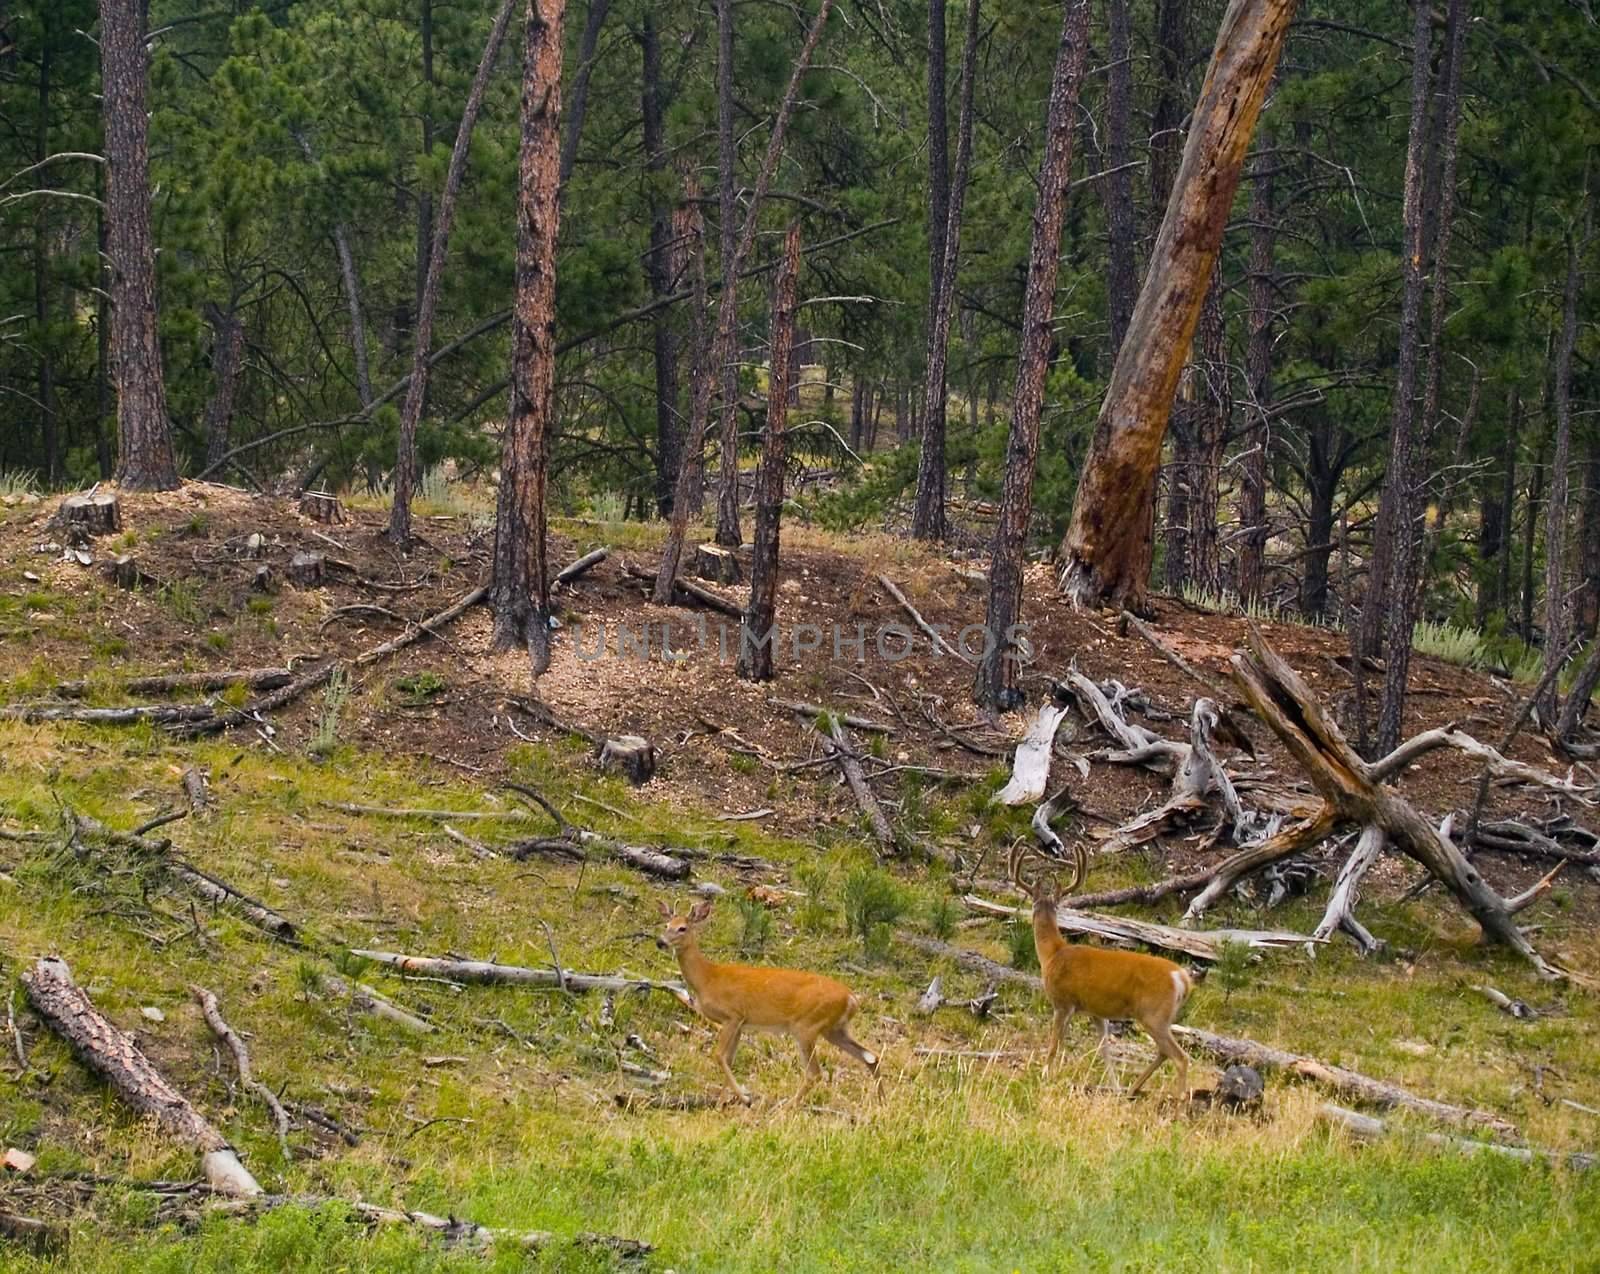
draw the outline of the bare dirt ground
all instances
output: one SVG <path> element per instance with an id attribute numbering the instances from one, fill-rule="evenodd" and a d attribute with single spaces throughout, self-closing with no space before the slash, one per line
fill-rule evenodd
<path id="1" fill-rule="evenodd" d="M 929 621 L 955 633 L 982 620 L 985 587 L 980 572 L 892 541 L 791 531 L 783 548 L 776 682 L 754 686 L 733 676 L 739 625 L 721 614 L 650 604 L 628 565 L 655 567 L 650 528 L 566 522 L 552 536 L 553 567 L 618 537 L 632 544 L 556 595 L 562 626 L 550 670 L 534 686 L 524 654 L 489 651 L 489 613 L 479 606 L 446 630 L 356 674 L 340 737 L 351 745 L 440 761 L 491 787 L 504 773 L 509 748 L 561 736 L 520 706 L 538 699 L 556 719 L 599 734 L 640 733 L 661 755 L 652 800 L 737 814 L 772 807 L 770 828 L 801 839 L 856 812 L 830 766 L 802 772 L 799 786 L 773 784 L 776 768 L 816 756 L 816 738 L 784 703 L 806 701 L 889 724 L 888 758 L 983 779 L 1008 761 L 1025 713 L 987 721 L 969 703 L 970 667 L 952 654 L 937 655 L 877 580 L 887 573 Z M 90 544 L 91 566 L 63 556 L 53 501 L 0 511 L 0 598 L 0 671 L 12 700 L 50 697 L 38 669 L 115 683 L 137 673 L 245 668 L 357 655 L 443 609 L 486 577 L 492 532 L 479 517 L 420 517 L 421 542 L 404 556 L 383 538 L 384 513 L 354 507 L 343 524 L 317 525 L 288 501 L 192 482 L 175 494 L 122 496 L 123 530 Z M 1143 690 L 1154 710 L 1145 724 L 1176 738 L 1198 687 L 1112 616 L 1076 612 L 1057 600 L 1047 565 L 1031 567 L 1024 618 L 1036 653 L 1028 678 L 1033 703 L 1070 667 Z M 1496 743 L 1521 692 L 1462 668 L 1416 657 L 1406 733 L 1449 723 Z M 1156 630 L 1211 679 L 1227 684 L 1229 656 L 1244 642 L 1247 621 L 1156 598 Z M 1266 623 L 1265 637 L 1345 719 L 1352 688 L 1343 634 L 1294 624 Z M 1054 782 L 1069 780 L 1080 807 L 1114 823 L 1161 800 L 1163 780 L 1141 771 L 1096 764 L 1084 779 L 1058 759 Z M 1469 804 L 1479 769 L 1465 757 L 1440 750 L 1406 775 L 1405 791 L 1432 818 Z M 235 729 L 240 746 L 275 747 L 311 731 L 321 702 L 315 693 L 271 716 L 271 729 Z M 1231 761 L 1242 773 L 1302 781 L 1265 728 L 1251 725 L 1258 758 Z M 291 557 L 304 551 L 326 555 L 325 583 L 301 590 L 284 581 Z M 110 583 L 103 566 L 124 552 L 155 582 L 126 592 Z M 1507 892 L 1540 875 L 1538 866 L 1498 856 L 1486 871 Z M 1560 770 L 1565 765 L 1530 731 L 1511 750 L 1518 759 Z M 1197 860 L 1189 842 L 1161 844 L 1162 867 L 1188 871 Z M 1417 869 L 1390 859 L 1369 887 L 1394 889 Z M 279 583 L 271 594 L 253 591 L 254 572 L 265 561 Z M 1494 798 L 1503 814 L 1535 809 L 1524 793 Z M 1085 724 L 1078 752 L 1101 746 Z M 259 559 L 246 551 L 252 534 L 265 539 Z M 727 586 L 722 594 L 742 605 L 745 589 Z"/>

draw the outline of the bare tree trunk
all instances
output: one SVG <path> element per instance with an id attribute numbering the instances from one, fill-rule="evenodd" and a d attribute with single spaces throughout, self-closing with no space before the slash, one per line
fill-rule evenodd
<path id="1" fill-rule="evenodd" d="M 1194 416 L 1189 494 L 1189 530 L 1190 578 L 1202 590 L 1216 595 L 1221 589 L 1218 517 L 1222 463 L 1231 418 L 1232 402 L 1219 257 L 1198 324 L 1196 346 L 1199 356 L 1194 365 L 1199 376 L 1197 412 Z"/>
<path id="2" fill-rule="evenodd" d="M 515 313 L 513 317 L 513 368 L 512 411 L 504 432 L 490 600 L 494 615 L 493 649 L 526 645 L 535 678 L 548 667 L 550 607 L 546 536 L 546 486 L 554 408 L 556 250 L 559 221 L 559 138 L 564 0 L 527 0 L 522 86 Z"/>
<path id="3" fill-rule="evenodd" d="M 675 288 L 672 207 L 659 187 L 660 177 L 668 163 L 665 134 L 660 42 L 653 10 L 647 6 L 641 16 L 640 40 L 642 57 L 642 122 L 651 217 L 649 250 L 645 260 L 646 275 L 653 301 L 666 296 Z M 666 516 L 671 512 L 673 493 L 684 449 L 678 409 L 677 341 L 671 316 L 664 307 L 652 317 L 656 404 L 656 502 L 659 515 Z"/>
<path id="4" fill-rule="evenodd" d="M 736 145 L 733 122 L 733 79 L 734 33 L 733 0 L 717 0 L 718 34 L 717 84 L 719 172 L 719 243 L 722 273 L 721 304 L 732 308 L 731 333 L 737 333 L 736 292 L 741 261 L 737 260 Z M 737 547 L 742 541 L 738 497 L 738 446 L 739 342 L 734 334 L 712 367 L 722 386 L 719 408 L 719 484 L 714 542 L 727 547 Z"/>
<path id="5" fill-rule="evenodd" d="M 1171 197 L 1183 146 L 1184 107 L 1190 95 L 1186 87 L 1187 17 L 1191 5 L 1185 0 L 1156 0 L 1154 39 L 1159 69 L 1157 93 L 1152 112 L 1149 175 L 1151 216 L 1156 209 L 1165 209 Z M 1166 468 L 1166 497 L 1163 513 L 1163 582 L 1167 592 L 1180 595 L 1190 580 L 1190 494 L 1195 475 L 1195 438 L 1201 406 L 1200 374 L 1192 356 L 1179 384 L 1168 427 L 1170 458 Z"/>
<path id="6" fill-rule="evenodd" d="M 426 272 L 417 307 L 411 373 L 401 413 L 396 459 L 392 479 L 392 503 L 388 535 L 396 544 L 407 545 L 411 537 L 411 504 L 417 477 L 416 435 L 428 393 L 432 335 L 456 205 L 469 155 L 472 135 L 516 0 L 502 0 L 489 34 L 457 130 L 436 219 L 430 202 L 429 216 L 434 236 L 426 255 Z"/>
<path id="7" fill-rule="evenodd" d="M 55 486 L 61 479 L 61 442 L 54 385 L 53 337 L 49 331 L 51 282 L 49 233 L 52 223 L 48 199 L 41 199 L 34 220 L 33 250 L 35 319 L 38 333 L 37 381 L 43 449 L 43 471 L 47 488 Z M 43 165 L 50 155 L 50 101 L 55 12 L 53 6 L 46 6 L 40 13 L 42 28 L 39 52 L 35 163 Z M 38 180 L 41 188 L 50 188 L 49 171 L 41 170 Z"/>
<path id="8" fill-rule="evenodd" d="M 1032 510 L 1032 493 L 1039 443 L 1039 424 L 1052 341 L 1051 323 L 1071 170 L 1077 106 L 1087 56 L 1089 0 L 1071 0 L 1065 7 L 1049 102 L 1044 153 L 1038 178 L 1019 352 L 999 514 L 992 551 L 984 652 L 975 677 L 973 697 L 981 705 L 1007 710 L 1019 703 L 1016 630 L 1021 610 L 1024 554 Z"/>
<path id="9" fill-rule="evenodd" d="M 1135 223 L 1129 137 L 1133 106 L 1131 30 L 1128 0 L 1107 0 L 1108 65 L 1106 166 L 1110 174 L 1100 183 L 1108 231 L 1107 298 L 1110 327 L 1110 356 L 1114 361 L 1122 345 L 1131 317 L 1138 288 L 1135 254 Z"/>
<path id="10" fill-rule="evenodd" d="M 793 347 L 801 241 L 799 223 L 791 223 L 786 235 L 783 255 L 776 281 L 770 328 L 768 406 L 758 484 L 750 601 L 743 617 L 736 675 L 748 681 L 770 681 L 774 675 L 775 605 L 779 559 L 779 537 L 786 459 L 785 433 Z"/>
<path id="11" fill-rule="evenodd" d="M 1430 92 L 1431 5 L 1417 0 L 1413 36 L 1412 116 L 1405 174 L 1403 217 L 1405 233 L 1402 268 L 1403 293 L 1398 342 L 1398 363 L 1390 430 L 1389 468 L 1375 536 L 1389 546 L 1390 570 L 1382 592 L 1374 591 L 1375 580 L 1369 578 L 1367 609 L 1375 619 L 1379 604 L 1386 610 L 1383 646 L 1385 673 L 1375 745 L 1384 754 L 1398 745 L 1402 727 L 1412 639 L 1418 608 L 1418 592 L 1425 563 L 1419 562 L 1419 516 L 1424 506 L 1422 487 L 1425 466 L 1427 421 L 1418 424 L 1416 394 L 1421 335 L 1419 330 L 1428 246 L 1424 236 L 1429 209 L 1425 182 Z M 1385 529 L 1384 502 L 1390 515 Z M 1452 0 L 1453 13 L 1462 0 Z M 1377 653 L 1370 647 L 1361 653 Z"/>
<path id="12" fill-rule="evenodd" d="M 941 305 L 948 307 L 943 282 L 946 237 L 949 229 L 950 186 L 946 78 L 946 0 L 928 0 L 927 34 L 928 190 L 926 215 L 929 256 L 924 393 L 927 401 L 912 526 L 914 539 L 940 539 L 944 534 L 943 464 L 945 413 L 940 404 L 947 400 L 944 357 L 935 349 L 940 330 L 939 315 Z M 948 342 L 948 316 L 946 312 L 943 332 Z"/>
<path id="13" fill-rule="evenodd" d="M 1271 368 L 1275 301 L 1274 276 L 1275 243 L 1273 165 L 1277 158 L 1268 151 L 1257 153 L 1251 198 L 1250 314 L 1246 354 L 1248 428 L 1245 432 L 1238 509 L 1241 528 L 1237 588 L 1242 603 L 1247 606 L 1260 600 L 1264 582 L 1265 550 L 1268 537 L 1266 491 L 1271 434 L 1268 407 L 1272 393 Z"/>
<path id="14" fill-rule="evenodd" d="M 579 47 L 579 62 L 573 78 L 571 98 L 568 104 L 559 164 L 559 178 L 563 187 L 571 176 L 586 114 L 589 86 L 601 32 L 612 0 L 590 0 Z"/>
<path id="15" fill-rule="evenodd" d="M 953 185 L 939 201 L 945 221 L 936 269 L 930 266 L 931 286 L 922 439 L 912 531 L 914 538 L 940 540 L 946 533 L 946 444 L 948 396 L 948 351 L 965 195 L 971 156 L 974 88 L 980 0 L 968 0 L 961 76 L 957 150 Z M 941 139 L 943 145 L 943 0 L 930 0 L 930 24 L 934 5 L 938 4 L 940 28 L 939 108 Z M 935 112 L 930 97 L 930 131 Z M 933 74 L 930 68 L 930 95 L 933 90 Z M 930 207 L 931 220 L 938 212 Z M 933 35 L 930 26 L 930 53 Z"/>
<path id="16" fill-rule="evenodd" d="M 143 0 L 100 0 L 103 129 L 106 160 L 106 209 L 111 266 L 112 334 L 119 434 L 118 483 L 128 490 L 166 490 L 180 486 L 168 417 L 158 329 L 155 249 L 152 236 L 148 146 L 147 67 Z"/>
<path id="17" fill-rule="evenodd" d="M 1587 449 L 1582 496 L 1580 567 L 1582 583 L 1576 602 L 1576 619 L 1579 633 L 1586 641 L 1594 638 L 1600 622 L 1600 440 L 1591 439 Z"/>
<path id="18" fill-rule="evenodd" d="M 760 210 L 772 180 L 803 79 L 832 10 L 833 0 L 823 0 L 803 42 L 774 125 L 733 257 L 731 276 L 736 277 L 754 242 Z M 652 595 L 656 604 L 669 605 L 686 538 L 691 483 L 699 478 L 699 466 L 686 463 L 680 470 L 680 481 Z M 706 364 L 715 374 L 733 355 L 735 341 L 736 299 L 733 290 L 725 287 L 719 299 L 717 322 L 709 340 Z M 709 413 L 710 376 L 698 377 L 687 431 L 691 456 L 702 444 Z"/>
<path id="19" fill-rule="evenodd" d="M 1521 610 L 1520 631 L 1523 640 L 1529 643 L 1533 641 L 1533 619 L 1535 590 L 1534 551 L 1539 510 L 1544 493 L 1545 464 L 1547 437 L 1540 436 L 1528 482 L 1528 491 L 1525 502 L 1520 606 Z"/>
<path id="20" fill-rule="evenodd" d="M 423 108 L 421 112 L 420 155 L 426 159 L 431 154 L 435 137 L 433 113 L 435 81 L 433 63 L 433 0 L 420 0 L 419 38 L 421 57 Z M 434 236 L 434 206 L 432 193 L 424 183 L 419 183 L 416 225 L 414 307 L 420 311 L 424 301 Z"/>
<path id="21" fill-rule="evenodd" d="M 1501 500 L 1503 528 L 1495 570 L 1495 608 L 1504 611 L 1509 617 L 1511 602 L 1511 567 L 1514 548 L 1517 483 L 1517 466 L 1523 411 L 1520 391 L 1514 386 L 1508 393 L 1507 424 L 1504 437 Z"/>
<path id="22" fill-rule="evenodd" d="M 203 308 L 205 317 L 213 332 L 212 353 L 213 390 L 205 411 L 206 461 L 208 465 L 218 464 L 229 448 L 231 423 L 244 348 L 244 324 L 233 299 L 225 308 L 209 301 Z"/>
<path id="23" fill-rule="evenodd" d="M 691 164 L 685 159 L 679 161 L 682 202 L 673 210 L 674 271 L 679 277 L 687 267 L 691 289 L 689 329 L 691 396 L 700 376 L 713 374 L 707 365 L 712 328 L 709 319 L 704 217 L 698 201 L 700 188 Z M 673 501 L 686 497 L 691 515 L 698 517 L 704 512 L 705 488 L 703 422 L 698 433 L 690 431 L 694 416 L 692 405 L 689 417 L 679 417 L 677 428 L 680 452 Z"/>
<path id="24" fill-rule="evenodd" d="M 363 409 L 369 407 L 373 400 L 365 323 L 357 272 L 346 226 L 339 221 L 331 228 L 350 325 L 350 338 L 358 399 Z M 293 131 L 291 135 L 308 163 L 321 175 L 324 171 L 307 136 L 303 132 Z"/>
<path id="25" fill-rule="evenodd" d="M 1295 0 L 1232 0 L 1221 25 L 1206 81 L 1188 133 L 1183 162 L 1094 433 L 1060 556 L 1060 588 L 1078 604 L 1111 604 L 1142 608 L 1149 570 L 1151 495 L 1173 398 L 1216 259 L 1252 131 L 1270 83 Z"/>
<path id="26" fill-rule="evenodd" d="M 1550 674 L 1566 653 L 1570 623 L 1570 609 L 1567 596 L 1566 534 L 1569 510 L 1569 475 L 1572 423 L 1571 387 L 1577 332 L 1577 309 L 1583 281 L 1582 254 L 1588 243 L 1574 231 L 1568 234 L 1568 260 L 1562 312 L 1562 327 L 1556 351 L 1553 392 L 1555 415 L 1555 439 L 1546 509 L 1546 581 L 1544 654 L 1545 696 L 1537 706 L 1546 727 L 1554 722 L 1559 698 L 1555 677 Z"/>

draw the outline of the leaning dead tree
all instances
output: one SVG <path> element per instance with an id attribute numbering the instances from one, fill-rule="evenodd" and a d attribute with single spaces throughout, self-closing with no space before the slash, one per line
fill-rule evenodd
<path id="1" fill-rule="evenodd" d="M 1183 159 L 1125 340 L 1121 345 L 1076 495 L 1071 522 L 1058 555 L 1061 590 L 1080 605 L 1123 604 L 1142 610 L 1151 554 L 1151 503 L 1171 406 L 1214 267 L 1251 136 L 1272 77 L 1295 4 L 1293 0 L 1232 0 L 1221 24 L 1208 75 L 1189 128 Z"/>
<path id="2" fill-rule="evenodd" d="M 1221 866 L 1209 885 L 1191 902 L 1184 920 L 1189 924 L 1244 875 L 1308 849 L 1344 827 L 1362 831 L 1356 850 L 1357 867 L 1375 860 L 1382 845 L 1390 845 L 1422 864 L 1477 919 L 1487 940 L 1512 947 L 1546 979 L 1567 976 L 1541 956 L 1515 922 L 1511 906 L 1483 878 L 1459 849 L 1385 781 L 1434 748 L 1447 745 L 1478 754 L 1492 751 L 1456 731 L 1429 731 L 1371 764 L 1359 757 L 1302 679 L 1267 644 L 1253 625 L 1247 653 L 1236 653 L 1232 661 L 1233 680 L 1252 710 L 1274 733 L 1313 782 L 1323 804 L 1310 819 L 1236 854 Z M 1343 874 L 1330 908 L 1347 905 L 1361 873 L 1353 867 Z"/>

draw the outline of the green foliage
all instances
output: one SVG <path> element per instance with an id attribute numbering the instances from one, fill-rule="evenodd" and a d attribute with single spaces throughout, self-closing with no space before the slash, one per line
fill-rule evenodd
<path id="1" fill-rule="evenodd" d="M 908 900 L 902 888 L 885 872 L 873 866 L 859 866 L 846 876 L 843 892 L 843 908 L 846 931 L 861 940 L 864 952 L 869 956 L 880 957 L 886 953 L 892 936 L 891 926 L 906 912 Z"/>
<path id="2" fill-rule="evenodd" d="M 737 946 L 741 954 L 750 957 L 757 957 L 763 953 L 772 938 L 775 926 L 772 914 L 763 903 L 746 895 L 741 895 L 736 901 L 740 922 L 740 931 Z"/>
<path id="3" fill-rule="evenodd" d="M 1004 935 L 1010 966 L 1020 970 L 1037 970 L 1039 966 L 1036 942 L 1030 918 L 1023 913 L 1009 919 L 1004 926 Z"/>
<path id="4" fill-rule="evenodd" d="M 311 737 L 307 745 L 307 753 L 314 758 L 324 758 L 331 754 L 337 745 L 342 714 L 350 694 L 349 679 L 341 666 L 334 670 L 325 688 L 321 705 Z"/>
<path id="5" fill-rule="evenodd" d="M 1475 630 L 1460 628 L 1450 624 L 1421 620 L 1413 631 L 1413 647 L 1419 653 L 1432 656 L 1463 667 L 1476 668 L 1482 663 L 1483 635 Z"/>
<path id="6" fill-rule="evenodd" d="M 832 875 L 825 866 L 818 862 L 807 862 L 796 868 L 795 876 L 805 891 L 805 897 L 798 913 L 797 922 L 802 930 L 818 934 L 828 928 L 832 913 L 828 895 Z"/>
<path id="7" fill-rule="evenodd" d="M 416 707 L 423 706 L 448 689 L 448 682 L 440 675 L 430 670 L 400 677 L 394 683 L 394 687 L 401 697 L 401 701 L 405 706 Z"/>
<path id="8" fill-rule="evenodd" d="M 158 595 L 162 603 L 176 620 L 186 625 L 198 626 L 204 622 L 209 614 L 209 609 L 203 600 L 200 588 L 194 580 L 186 577 L 180 577 L 164 583 L 159 587 Z"/>
<path id="9" fill-rule="evenodd" d="M 949 940 L 956 932 L 956 923 L 960 913 L 955 899 L 948 893 L 941 891 L 934 894 L 929 903 L 928 910 L 928 925 L 932 934 L 942 940 Z"/>
<path id="10" fill-rule="evenodd" d="M 1224 1003 L 1230 1001 L 1233 993 L 1245 987 L 1250 979 L 1253 958 L 1249 945 L 1245 942 L 1229 939 L 1220 944 L 1217 957 L 1209 976 L 1214 978 L 1224 991 Z"/>

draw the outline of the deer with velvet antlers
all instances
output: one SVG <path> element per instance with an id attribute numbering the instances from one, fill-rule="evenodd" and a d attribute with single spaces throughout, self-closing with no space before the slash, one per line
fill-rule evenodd
<path id="1" fill-rule="evenodd" d="M 1059 1049 L 1065 1025 L 1079 1009 L 1101 1022 L 1100 1051 L 1113 1087 L 1120 1088 L 1115 1068 L 1105 1050 L 1112 1021 L 1133 1019 L 1150 1035 L 1158 1054 L 1133 1085 L 1130 1096 L 1136 1094 L 1164 1060 L 1171 1059 L 1178 1066 L 1177 1091 L 1181 1096 L 1187 1092 L 1188 1058 L 1170 1032 L 1194 984 L 1191 975 L 1178 964 L 1156 956 L 1073 944 L 1064 939 L 1057 922 L 1058 899 L 1080 887 L 1086 874 L 1087 856 L 1082 846 L 1074 846 L 1071 881 L 1064 889 L 1043 865 L 1056 861 L 1023 844 L 1011 852 L 1010 877 L 1032 900 L 1032 926 L 1045 992 L 1054 1012 L 1051 1041 L 1045 1064 L 1048 1069 Z M 1041 864 L 1031 875 L 1025 870 L 1030 859 Z"/>
<path id="2" fill-rule="evenodd" d="M 712 1053 L 730 1085 L 747 1106 L 753 1101 L 750 1092 L 735 1077 L 730 1066 L 744 1029 L 790 1034 L 797 1046 L 806 1072 L 793 1102 L 797 1105 L 824 1074 L 814 1052 L 818 1041 L 825 1039 L 878 1077 L 879 1059 L 849 1035 L 847 1025 L 860 1007 L 860 999 L 837 980 L 804 971 L 714 963 L 699 948 L 699 931 L 710 916 L 711 901 L 697 902 L 686 915 L 676 915 L 664 902 L 658 905 L 665 924 L 661 940 L 676 953 L 680 968 L 700 1013 L 721 1028 Z"/>

